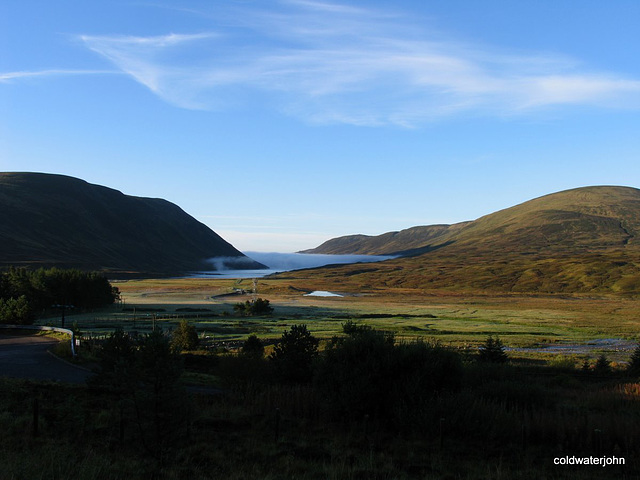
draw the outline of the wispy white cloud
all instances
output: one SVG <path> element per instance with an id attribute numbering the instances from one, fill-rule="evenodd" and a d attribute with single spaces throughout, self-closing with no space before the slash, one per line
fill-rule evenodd
<path id="1" fill-rule="evenodd" d="M 523 79 L 523 88 L 529 93 L 523 103 L 523 107 L 553 104 L 578 104 L 589 103 L 613 106 L 623 106 L 622 102 L 634 99 L 633 106 L 638 107 L 638 93 L 640 89 L 640 81 L 617 78 L 611 75 L 567 75 L 563 76 L 550 74 L 546 76 Z"/>
<path id="2" fill-rule="evenodd" d="M 200 74 L 208 74 L 197 67 L 198 57 L 203 54 L 197 53 L 195 58 L 189 54 L 189 45 L 215 37 L 213 33 L 183 34 L 172 34 L 151 37 L 129 36 L 79 36 L 80 40 L 90 49 L 105 57 L 123 72 L 130 75 L 136 80 L 167 101 L 186 108 L 199 108 L 196 104 L 189 101 L 190 93 L 196 92 L 202 88 L 196 81 Z M 186 54 L 194 63 L 184 62 L 183 58 Z"/>
<path id="3" fill-rule="evenodd" d="M 149 37 L 84 35 L 79 38 L 88 48 L 99 54 L 164 100 L 182 108 L 197 109 L 235 108 L 243 102 L 278 108 L 311 122 L 368 125 L 394 124 L 412 126 L 423 122 L 464 113 L 479 115 L 504 115 L 521 114 L 544 108 L 569 105 L 640 108 L 640 81 L 607 72 L 589 71 L 574 59 L 536 53 L 505 54 L 502 49 L 472 46 L 451 40 L 427 27 L 420 27 L 401 14 L 317 0 L 282 0 L 269 10 L 262 10 L 254 4 L 239 4 L 221 14 L 198 13 L 211 21 L 211 31 L 192 34 L 173 34 Z"/>
<path id="4" fill-rule="evenodd" d="M 20 71 L 0 73 L 0 82 L 7 82 L 20 79 L 44 77 L 59 76 L 91 75 L 118 74 L 122 74 L 122 71 L 106 70 L 85 70 L 63 69 L 47 69 L 49 70 L 31 71 Z"/>

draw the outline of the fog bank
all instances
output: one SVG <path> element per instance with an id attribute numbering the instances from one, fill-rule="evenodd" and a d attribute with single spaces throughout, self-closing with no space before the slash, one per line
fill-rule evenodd
<path id="1" fill-rule="evenodd" d="M 212 267 L 212 271 L 197 272 L 194 276 L 206 277 L 211 276 L 218 278 L 251 278 L 262 277 L 274 273 L 310 268 L 314 268 L 332 264 L 363 263 L 377 262 L 393 258 L 393 256 L 353 255 L 304 254 L 296 253 L 258 252 L 243 252 L 252 260 L 244 259 L 248 264 L 253 260 L 267 266 L 269 268 L 259 270 L 253 269 L 249 270 L 239 269 L 243 259 L 223 257 L 216 257 L 208 260 Z"/>
<path id="2" fill-rule="evenodd" d="M 243 252 L 249 257 L 258 262 L 268 266 L 271 269 L 279 271 L 287 271 L 308 268 L 313 268 L 333 264 L 362 263 L 377 262 L 393 258 L 393 256 L 353 255 L 306 254 L 295 253 L 257 252 Z"/>

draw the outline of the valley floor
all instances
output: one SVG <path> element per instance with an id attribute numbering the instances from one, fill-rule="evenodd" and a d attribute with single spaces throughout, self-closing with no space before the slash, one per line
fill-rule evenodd
<path id="1" fill-rule="evenodd" d="M 93 313 L 74 317 L 81 327 L 91 330 L 118 324 L 137 329 L 151 325 L 151 321 L 175 323 L 181 317 L 194 322 L 201 334 L 215 336 L 216 340 L 243 340 L 251 333 L 263 338 L 278 338 L 291 324 L 304 323 L 317 337 L 328 338 L 341 331 L 341 325 L 348 319 L 394 333 L 399 340 L 434 339 L 445 345 L 474 348 L 483 342 L 488 335 L 498 335 L 507 347 L 513 349 L 513 355 L 550 357 L 563 351 L 547 347 L 587 345 L 591 341 L 598 340 L 582 349 L 566 349 L 578 358 L 606 353 L 615 361 L 625 362 L 639 337 L 638 299 L 587 295 L 538 296 L 488 295 L 476 292 L 468 293 L 400 289 L 341 291 L 339 283 L 307 282 L 296 279 L 257 279 L 257 292 L 253 294 L 254 282 L 250 279 L 231 280 L 193 279 L 154 279 L 150 280 L 132 280 L 116 283 L 122 294 L 122 302 L 107 312 Z M 258 297 L 268 299 L 275 310 L 271 317 L 239 318 L 233 315 L 233 305 Z M 317 290 L 329 291 L 343 296 L 322 297 L 306 295 Z"/>

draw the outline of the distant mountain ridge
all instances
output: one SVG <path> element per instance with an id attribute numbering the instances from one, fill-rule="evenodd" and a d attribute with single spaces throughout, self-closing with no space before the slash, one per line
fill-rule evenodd
<path id="1" fill-rule="evenodd" d="M 122 272 L 127 271 L 159 274 L 184 272 L 212 268 L 206 259 L 214 257 L 226 257 L 237 268 L 264 268 L 264 266 L 249 259 L 205 225 L 196 220 L 174 204 L 162 199 L 128 196 L 116 190 L 67 176 L 41 173 L 0 173 L 0 265 L 49 266 L 61 266 Z"/>
<path id="2" fill-rule="evenodd" d="M 369 265 L 365 271 L 360 265 L 316 270 L 308 275 L 332 277 L 342 276 L 354 284 L 401 287 L 514 292 L 541 292 L 550 293 L 573 292 L 640 293 L 640 190 L 631 187 L 597 186 L 579 188 L 547 195 L 482 217 L 474 221 L 458 225 L 458 229 L 444 230 L 430 238 L 414 239 L 412 246 L 421 243 L 422 254 Z M 341 245 L 340 253 L 351 253 L 362 246 L 351 237 L 342 237 L 341 241 L 328 241 L 324 245 Z M 381 243 L 367 253 L 377 253 L 385 250 L 389 244 Z M 387 234 L 372 238 L 380 240 L 396 238 Z M 413 233 L 429 232 L 428 227 L 418 227 Z"/>
<path id="3" fill-rule="evenodd" d="M 313 249 L 304 250 L 298 253 L 317 254 L 354 254 L 377 255 L 398 255 L 402 256 L 419 254 L 431 250 L 433 245 L 438 245 L 442 238 L 465 227 L 469 222 L 462 222 L 451 225 L 434 225 L 413 227 L 399 231 L 389 232 L 377 236 L 359 235 L 349 235 L 328 240 L 321 245 Z"/>
<path id="4" fill-rule="evenodd" d="M 434 225 L 413 227 L 397 232 L 389 232 L 377 236 L 351 235 L 331 239 L 316 247 L 299 253 L 395 255 L 412 255 L 429 252 L 449 244 L 468 245 L 475 242 L 501 244 L 506 237 L 509 244 L 557 249 L 564 245 L 572 248 L 581 245 L 589 248 L 626 244 L 633 241 L 640 232 L 640 190 L 629 187 L 585 187 L 547 195 L 475 220 L 449 225 Z"/>

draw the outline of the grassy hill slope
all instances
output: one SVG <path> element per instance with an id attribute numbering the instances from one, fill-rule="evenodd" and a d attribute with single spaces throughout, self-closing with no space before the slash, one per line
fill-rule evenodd
<path id="1" fill-rule="evenodd" d="M 300 252 L 314 254 L 356 254 L 379 255 L 411 255 L 431 250 L 431 245 L 438 245 L 443 237 L 459 230 L 469 223 L 464 222 L 452 225 L 434 225 L 413 227 L 396 232 L 389 232 L 378 236 L 356 235 L 350 235 L 328 240 L 318 247 Z"/>
<path id="2" fill-rule="evenodd" d="M 177 206 L 165 200 L 129 196 L 115 190 L 66 176 L 36 173 L 0 173 L 0 265 L 55 265 L 94 269 L 156 273 L 182 272 L 210 267 L 204 260 L 213 257 L 230 257 L 249 267 L 259 267 L 210 229 L 187 214 Z"/>
<path id="3" fill-rule="evenodd" d="M 574 189 L 549 195 L 485 216 L 458 229 L 439 236 L 429 243 L 430 251 L 421 255 L 367 265 L 333 267 L 299 274 L 328 279 L 342 278 L 350 289 L 391 287 L 499 292 L 519 292 L 568 293 L 572 292 L 625 293 L 640 294 L 640 189 L 603 186 Z"/>
<path id="4" fill-rule="evenodd" d="M 462 245 L 469 247 L 475 245 L 482 250 L 493 247 L 506 248 L 523 253 L 530 253 L 548 250 L 570 252 L 599 250 L 625 246 L 634 243 L 640 230 L 640 190 L 627 187 L 612 187 L 604 186 L 578 188 L 544 196 L 504 210 L 488 215 L 468 224 L 454 236 L 445 237 L 444 241 L 453 241 L 459 249 Z"/>

